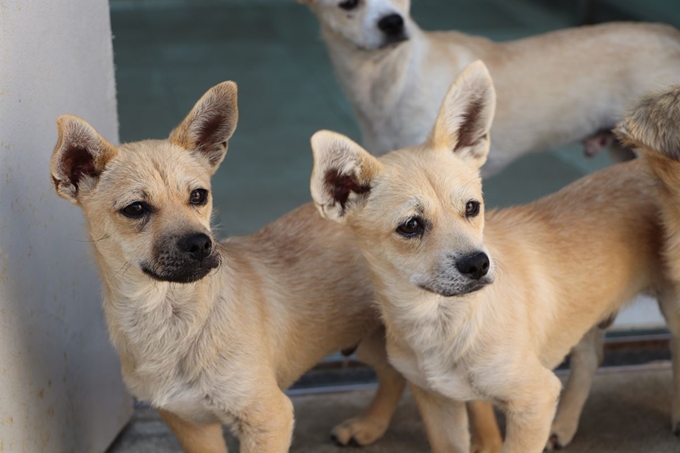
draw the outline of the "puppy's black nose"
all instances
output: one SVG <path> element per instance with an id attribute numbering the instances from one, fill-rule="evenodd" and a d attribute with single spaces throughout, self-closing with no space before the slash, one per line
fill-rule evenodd
<path id="1" fill-rule="evenodd" d="M 212 250 L 212 241 L 209 236 L 203 233 L 195 233 L 182 237 L 178 242 L 178 246 L 181 251 L 189 254 L 194 260 L 202 260 L 210 255 Z"/>
<path id="2" fill-rule="evenodd" d="M 395 13 L 386 16 L 382 18 L 378 21 L 378 28 L 382 31 L 389 36 L 397 36 L 403 33 L 404 27 L 404 23 L 403 19 L 401 15 Z"/>
<path id="3" fill-rule="evenodd" d="M 466 256 L 458 260 L 455 264 L 456 268 L 464 275 L 475 280 L 479 280 L 487 274 L 490 266 L 489 258 L 484 252 L 478 252 Z"/>

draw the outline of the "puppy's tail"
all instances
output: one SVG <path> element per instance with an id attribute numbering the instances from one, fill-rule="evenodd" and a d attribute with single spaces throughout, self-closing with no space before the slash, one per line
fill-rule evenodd
<path id="1" fill-rule="evenodd" d="M 674 86 L 667 90 L 644 98 L 616 128 L 615 133 L 622 144 L 639 152 L 654 176 L 659 182 L 659 198 L 660 212 L 665 234 L 664 254 L 669 275 L 676 287 L 676 293 L 680 295 L 680 86 Z"/>
<path id="2" fill-rule="evenodd" d="M 643 98 L 624 120 L 616 127 L 615 132 L 622 144 L 639 152 L 645 157 L 650 167 L 677 201 L 680 202 L 680 85 L 659 93 Z"/>

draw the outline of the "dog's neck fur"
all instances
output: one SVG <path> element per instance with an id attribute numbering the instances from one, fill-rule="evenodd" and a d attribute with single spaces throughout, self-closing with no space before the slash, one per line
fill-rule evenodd
<path id="1" fill-rule="evenodd" d="M 229 317 L 223 315 L 229 304 L 218 304 L 217 295 L 226 290 L 223 286 L 234 279 L 228 277 L 233 271 L 224 253 L 219 269 L 195 283 L 183 284 L 157 281 L 144 274 L 140 269 L 96 250 L 97 259 L 102 277 L 104 300 L 104 310 L 111 340 L 120 354 L 123 374 L 127 384 L 136 395 L 161 406 L 168 394 L 167 389 L 172 386 L 180 373 L 187 382 L 197 378 L 203 369 L 198 363 L 209 363 L 218 355 L 213 343 L 201 341 L 202 336 L 210 334 L 217 324 L 226 323 Z"/>
<path id="2" fill-rule="evenodd" d="M 349 99 L 357 117 L 367 148 L 373 152 L 384 152 L 390 149 L 374 149 L 386 146 L 371 142 L 380 136 L 377 123 L 394 113 L 393 109 L 408 89 L 406 85 L 407 80 L 418 80 L 418 77 L 408 76 L 410 72 L 419 69 L 414 59 L 418 53 L 415 49 L 428 45 L 423 33 L 414 22 L 409 21 L 409 32 L 410 36 L 408 40 L 379 50 L 367 50 L 361 49 L 322 23 L 321 28 L 322 36 L 327 46 L 332 63 L 335 69 L 337 78 Z"/>
<path id="3" fill-rule="evenodd" d="M 484 290 L 464 296 L 448 298 L 416 288 L 408 282 L 397 278 L 383 279 L 387 275 L 397 275 L 381 273 L 383 277 L 374 278 L 378 302 L 380 303 L 388 334 L 388 350 L 391 362 L 405 377 L 415 384 L 424 388 L 430 388 L 443 394 L 462 399 L 475 399 L 481 396 L 467 380 L 466 371 L 477 348 L 486 320 L 490 314 L 488 309 L 490 305 L 483 295 Z M 452 387 L 457 390 L 455 396 L 449 393 Z M 451 386 L 451 381 L 456 381 L 457 385 Z"/>
<path id="4" fill-rule="evenodd" d="M 457 73 L 476 58 L 475 53 L 468 48 L 474 43 L 488 45 L 486 39 L 470 38 L 456 32 L 446 32 L 447 47 L 438 46 L 433 36 L 441 37 L 441 33 L 424 31 L 410 18 L 406 18 L 409 40 L 377 50 L 366 50 L 360 48 L 321 22 L 321 33 L 328 50 L 338 80 L 349 99 L 360 127 L 363 145 L 369 152 L 378 155 L 394 150 L 423 143 L 438 111 L 433 106 L 438 104 Z M 429 67 L 427 75 L 422 71 Z"/>
<path id="5" fill-rule="evenodd" d="M 386 270 L 376 266 L 373 270 L 373 279 L 378 300 L 381 305 L 386 324 L 400 340 L 405 342 L 411 350 L 419 356 L 431 356 L 431 348 L 444 348 L 437 356 L 442 357 L 441 353 L 445 352 L 446 356 L 457 361 L 469 351 L 480 327 L 476 321 L 483 316 L 485 303 L 484 290 L 458 297 L 447 298 L 421 289 L 400 277 L 398 273 Z"/>

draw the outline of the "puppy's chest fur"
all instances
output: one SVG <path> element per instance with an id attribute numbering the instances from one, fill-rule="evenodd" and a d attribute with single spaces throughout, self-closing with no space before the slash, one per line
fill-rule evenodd
<path id="1" fill-rule="evenodd" d="M 471 359 L 471 352 L 477 332 L 475 320 L 470 318 L 474 315 L 470 308 L 454 303 L 442 304 L 434 297 L 424 303 L 413 303 L 396 309 L 390 308 L 386 314 L 389 335 L 388 350 L 391 362 L 408 380 L 421 387 L 459 401 L 478 399 L 483 397 L 473 385 L 470 377 Z"/>
<path id="2" fill-rule="evenodd" d="M 120 354 L 124 379 L 130 391 L 138 398 L 149 402 L 155 407 L 164 408 L 186 419 L 199 423 L 207 423 L 219 420 L 223 423 L 233 422 L 224 419 L 229 413 L 239 410 L 238 403 L 246 398 L 250 390 L 246 384 L 248 377 L 243 374 L 253 367 L 242 365 L 245 358 L 238 340 L 217 342 L 216 338 L 225 338 L 224 332 L 234 331 L 224 304 L 203 305 L 198 302 L 193 285 L 176 285 L 164 283 L 156 283 L 137 287 L 129 285 L 124 293 L 106 300 L 105 307 L 112 340 Z M 234 407 L 216 407 L 217 402 L 232 401 Z M 221 373 L 212 373 L 206 370 L 219 368 Z M 233 366 L 223 366 L 227 360 Z"/>

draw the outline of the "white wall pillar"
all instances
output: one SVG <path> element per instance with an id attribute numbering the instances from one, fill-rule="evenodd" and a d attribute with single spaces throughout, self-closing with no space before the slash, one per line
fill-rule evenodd
<path id="1" fill-rule="evenodd" d="M 132 406 L 121 380 L 117 356 L 109 343 L 101 308 L 100 285 L 79 209 L 54 195 L 50 181 L 49 160 L 57 138 L 55 120 L 62 112 L 83 116 L 108 139 L 116 142 L 118 137 L 111 35 L 107 0 L 0 0 L 0 452 L 102 452 L 129 418 Z"/>

